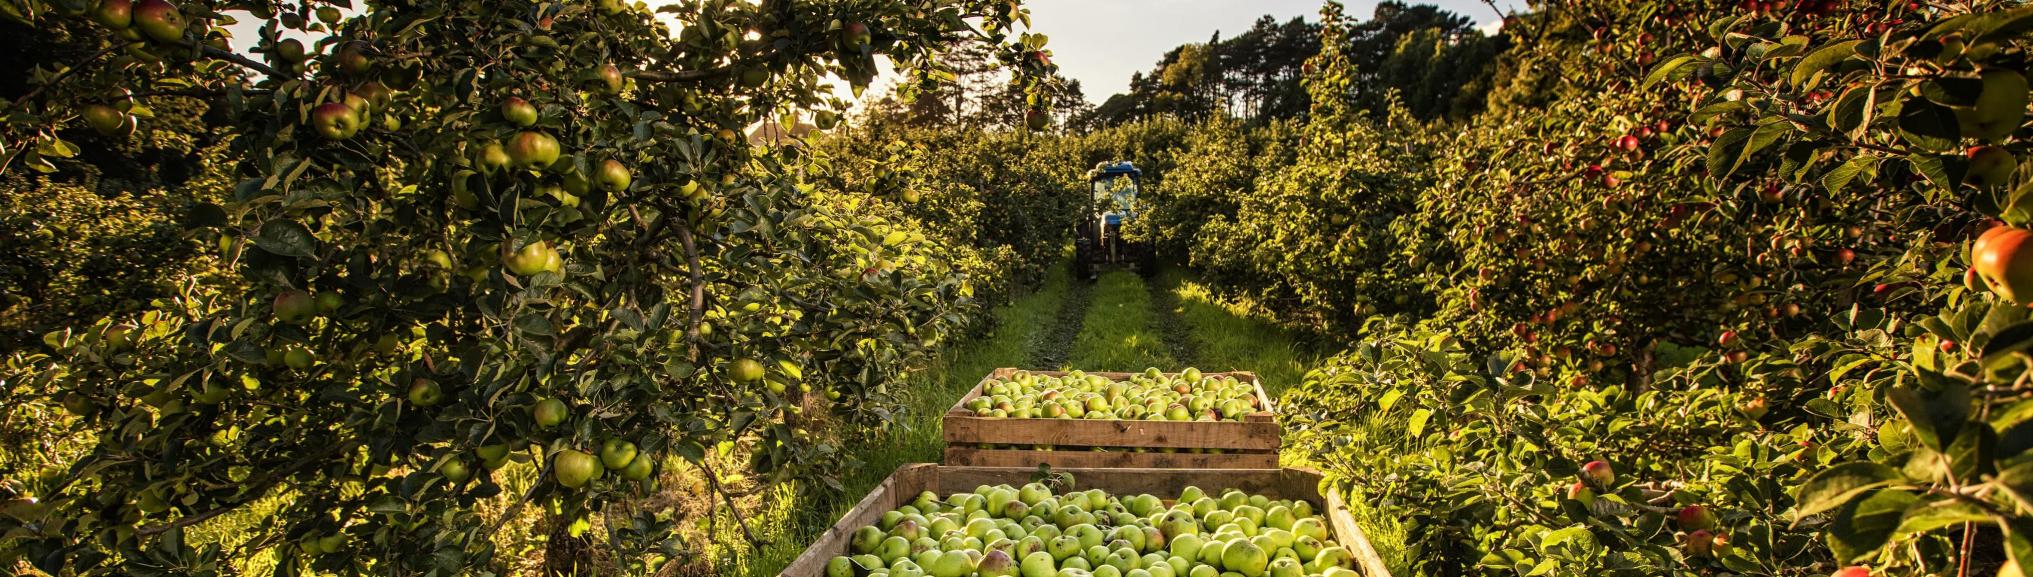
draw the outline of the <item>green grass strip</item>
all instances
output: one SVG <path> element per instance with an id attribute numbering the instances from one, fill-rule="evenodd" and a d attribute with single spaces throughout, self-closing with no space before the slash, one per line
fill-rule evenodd
<path id="1" fill-rule="evenodd" d="M 1074 341 L 1067 367 L 1090 371 L 1117 371 L 1136 372 L 1152 367 L 1167 368 L 1177 364 L 1164 340 L 1158 317 L 1142 277 L 1127 271 L 1111 271 L 1101 275 L 1093 289 L 1092 299 L 1083 318 L 1081 331 Z"/>

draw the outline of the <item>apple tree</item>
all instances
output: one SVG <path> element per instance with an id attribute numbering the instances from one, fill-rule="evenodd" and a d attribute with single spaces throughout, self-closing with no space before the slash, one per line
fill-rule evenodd
<path id="1" fill-rule="evenodd" d="M 608 505 L 654 488 L 660 467 L 731 442 L 746 448 L 751 472 L 773 480 L 803 479 L 817 489 L 849 460 L 818 428 L 823 420 L 878 427 L 893 411 L 896 379 L 972 318 L 972 281 L 951 263 L 965 256 L 857 203 L 820 200 L 800 149 L 751 146 L 742 132 L 810 109 L 835 118 L 845 103 L 825 95 L 825 78 L 842 78 L 859 91 L 889 62 L 906 85 L 930 85 L 949 75 L 939 57 L 955 43 L 982 42 L 1001 50 L 1025 87 L 1049 75 L 1040 37 L 1011 30 L 1029 17 L 1017 3 L 967 0 L 916 3 L 679 1 L 653 10 L 621 2 L 439 1 L 283 3 L 260 0 L 26 0 L 4 4 L 7 19 L 75 30 L 84 55 L 34 71 L 35 92 L 13 102 L 2 132 L 11 166 L 61 171 L 76 123 L 110 135 L 153 120 L 135 112 L 157 94 L 206 98 L 214 120 L 231 132 L 231 184 L 220 202 L 194 210 L 192 234 L 220 244 L 229 279 L 193 284 L 149 310 L 45 335 L 45 348 L 10 360 L 6 402 L 62 406 L 74 417 L 51 423 L 91 439 L 82 455 L 29 487 L 36 510 L 3 519 L 7 549 L 42 570 L 64 574 L 203 574 L 256 551 L 275 551 L 279 573 L 449 574 L 498 563 L 493 532 L 527 506 L 554 519 L 552 570 L 587 569 L 561 546 L 598 524 L 607 557 L 645 571 L 679 554 L 670 519 L 651 509 L 605 515 Z M 238 551 L 185 539 L 186 530 L 267 499 L 273 507 Z M 506 494 L 494 471 L 518 461 L 538 466 L 543 479 L 520 494 Z M 482 517 L 483 502 L 510 512 Z M 230 38 L 235 23 L 256 37 Z"/>

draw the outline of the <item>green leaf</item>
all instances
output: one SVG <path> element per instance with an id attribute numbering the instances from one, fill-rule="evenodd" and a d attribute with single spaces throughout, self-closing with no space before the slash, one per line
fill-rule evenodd
<path id="1" fill-rule="evenodd" d="M 2026 462 L 2005 469 L 1999 472 L 1993 482 L 2020 503 L 2021 507 L 2033 507 L 2033 462 Z"/>
<path id="2" fill-rule="evenodd" d="M 1681 55 L 1670 59 L 1653 68 L 1647 75 L 1643 82 L 1643 87 L 1649 87 L 1670 78 L 1675 79 L 1686 77 L 1684 69 L 1698 58 L 1693 55 Z"/>
<path id="3" fill-rule="evenodd" d="M 1969 416 L 1970 404 L 1968 387 L 1950 378 L 1942 389 L 1931 394 L 1913 387 L 1894 387 L 1886 391 L 1886 400 L 1910 423 L 1924 445 L 1938 451 L 1944 451 L 1962 429 Z"/>
<path id="4" fill-rule="evenodd" d="M 1796 522 L 1800 519 L 1842 506 L 1868 491 L 1893 484 L 1901 479 L 1899 472 L 1891 467 L 1871 462 L 1853 462 L 1839 465 L 1819 471 L 1805 481 L 1799 490 L 1795 514 Z"/>
<path id="5" fill-rule="evenodd" d="M 1876 158 L 1862 155 L 1852 158 L 1823 175 L 1822 184 L 1829 193 L 1840 193 L 1859 177 L 1875 172 Z"/>
<path id="6" fill-rule="evenodd" d="M 1855 54 L 1855 48 L 1859 41 L 1853 40 L 1825 46 L 1808 54 L 1795 66 L 1790 83 L 1797 88 L 1808 88 L 1819 73 L 1847 59 Z"/>
<path id="7" fill-rule="evenodd" d="M 1730 172 L 1734 172 L 1758 152 L 1767 147 L 1781 138 L 1797 130 L 1788 122 L 1773 122 L 1758 127 L 1752 134 L 1730 168 Z"/>
<path id="8" fill-rule="evenodd" d="M 1897 528 L 1897 535 L 1912 535 L 1960 525 L 1967 522 L 1984 523 L 1989 521 L 1988 513 L 1968 502 L 1956 500 L 1940 500 L 1907 509 Z"/>
<path id="9" fill-rule="evenodd" d="M 1841 561 L 1848 562 L 1873 553 L 1893 536 L 1906 512 L 1922 501 L 1910 492 L 1889 489 L 1875 492 L 1866 498 L 1853 501 L 1843 507 L 1835 516 L 1826 533 L 1826 537 L 1832 553 Z"/>
<path id="10" fill-rule="evenodd" d="M 285 219 L 277 219 L 265 222 L 253 240 L 256 246 L 268 252 L 283 256 L 306 258 L 314 256 L 318 243 L 314 235 L 301 223 Z"/>
<path id="11" fill-rule="evenodd" d="M 2033 321 L 2023 321 L 2004 328 L 1993 335 L 1983 346 L 1980 358 L 1984 367 L 1993 370 L 2003 368 L 2019 360 L 2019 355 L 2033 346 Z"/>
<path id="12" fill-rule="evenodd" d="M 1875 105 L 1875 88 L 1868 85 L 1854 87 L 1844 92 L 1829 109 L 1827 120 L 1831 128 L 1847 134 L 1852 140 L 1860 138 L 1864 129 L 1868 127 L 1873 117 Z"/>
<path id="13" fill-rule="evenodd" d="M 1710 175 L 1718 179 L 1726 178 L 1734 169 L 1744 144 L 1752 136 L 1752 130 L 1745 128 L 1735 128 L 1727 131 L 1711 145 L 1707 159 L 1707 168 Z"/>
<path id="14" fill-rule="evenodd" d="M 1898 122 L 1901 137 L 1916 147 L 1930 151 L 1941 152 L 1954 150 L 1961 139 L 1960 126 L 1952 109 L 1921 97 L 1909 96 L 1904 99 Z"/>
<path id="15" fill-rule="evenodd" d="M 1406 438 L 1416 440 L 1422 437 L 1424 429 L 1432 413 L 1430 409 L 1421 408 L 1415 411 L 1408 420 Z"/>

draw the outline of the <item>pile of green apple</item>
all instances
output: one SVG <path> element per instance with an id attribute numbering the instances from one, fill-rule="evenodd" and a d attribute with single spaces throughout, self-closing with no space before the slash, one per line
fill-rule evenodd
<path id="1" fill-rule="evenodd" d="M 1276 500 L 1231 490 L 1215 498 L 1196 487 L 1187 487 L 1171 505 L 1149 493 L 1119 498 L 1094 489 L 1057 494 L 1043 484 L 1031 483 L 1017 489 L 1004 484 L 940 498 L 932 492 L 921 493 L 912 503 L 883 514 L 879 524 L 862 527 L 851 535 L 848 554 L 830 558 L 826 577 L 1008 577 L 1307 577 L 1356 577 L 1349 551 L 1335 544 L 1324 519 L 1305 500 Z"/>
<path id="2" fill-rule="evenodd" d="M 1175 421 L 1240 421 L 1246 415 L 1263 409 L 1254 384 L 1226 375 L 1204 375 L 1193 367 L 1172 375 L 1152 368 L 1120 381 L 1075 370 L 1060 376 L 1043 375 L 1020 371 L 984 383 L 982 394 L 968 401 L 964 407 L 980 417 Z"/>

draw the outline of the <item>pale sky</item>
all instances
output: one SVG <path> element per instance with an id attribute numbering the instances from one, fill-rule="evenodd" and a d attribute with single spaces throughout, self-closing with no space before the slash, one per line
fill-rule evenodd
<path id="1" fill-rule="evenodd" d="M 1150 70 L 1167 51 L 1184 43 L 1206 42 L 1218 29 L 1228 38 L 1248 30 L 1260 16 L 1269 14 L 1281 23 L 1297 15 L 1316 22 L 1322 0 L 1025 0 L 1032 13 L 1033 31 L 1049 36 L 1048 46 L 1065 77 L 1079 80 L 1088 100 L 1098 104 L 1113 94 L 1127 91 L 1131 73 Z M 1407 4 L 1429 4 L 1470 18 L 1492 30 L 1502 18 L 1480 0 L 1407 0 Z M 1345 0 L 1345 15 L 1367 21 L 1377 3 L 1372 0 Z M 1497 5 L 1510 9 L 1524 6 L 1521 0 L 1497 0 Z"/>
<path id="2" fill-rule="evenodd" d="M 1067 78 L 1079 80 L 1088 101 L 1098 104 L 1114 94 L 1127 91 L 1130 74 L 1151 69 L 1166 51 L 1185 43 L 1205 42 L 1218 30 L 1227 38 L 1248 30 L 1259 17 L 1267 14 L 1282 22 L 1298 15 L 1315 22 L 1323 0 L 1025 0 L 1033 15 L 1031 31 L 1047 35 L 1054 60 Z M 1480 0 L 1406 0 L 1407 5 L 1430 4 L 1473 19 L 1487 32 L 1493 32 L 1502 17 Z M 1345 15 L 1365 21 L 1373 13 L 1376 0 L 1344 0 Z M 235 49 L 244 52 L 256 36 L 254 21 L 245 21 L 233 28 Z M 1521 11 L 1525 0 L 1495 0 L 1496 5 Z M 881 94 L 890 79 L 882 78 L 870 94 Z M 647 0 L 652 5 L 663 3 L 656 0 Z"/>

